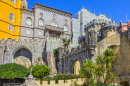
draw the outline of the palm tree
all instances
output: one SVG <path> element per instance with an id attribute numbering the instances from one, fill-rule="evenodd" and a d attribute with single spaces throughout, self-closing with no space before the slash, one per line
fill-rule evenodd
<path id="1" fill-rule="evenodd" d="M 115 76 L 112 72 L 112 64 L 115 59 L 116 55 L 115 57 L 114 53 L 112 49 L 108 49 L 104 52 L 103 56 L 99 55 L 97 57 L 95 61 L 96 62 L 92 62 L 88 59 L 87 58 L 83 64 L 82 68 L 81 66 L 80 74 L 83 74 L 87 76 L 88 80 L 87 82 L 88 86 L 96 86 L 94 85 L 99 86 L 103 86 L 101 85 L 106 86 L 115 78 Z"/>
<path id="2" fill-rule="evenodd" d="M 66 39 L 64 38 L 62 39 L 65 49 L 66 51 L 70 43 L 70 39 Z"/>
<path id="3" fill-rule="evenodd" d="M 115 61 L 116 55 L 115 57 L 114 53 L 112 49 L 107 49 L 106 51 L 105 49 L 104 55 L 104 59 L 106 71 L 106 77 L 104 81 L 105 86 L 107 86 L 112 80 L 113 79 L 116 77 L 112 72 L 112 64 L 113 66 L 112 62 Z"/>

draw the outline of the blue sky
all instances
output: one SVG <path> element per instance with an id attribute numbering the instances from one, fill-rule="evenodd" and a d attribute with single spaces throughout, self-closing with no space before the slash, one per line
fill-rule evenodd
<path id="1" fill-rule="evenodd" d="M 28 9 L 32 9 L 33 4 L 36 3 L 37 3 L 47 6 L 57 9 L 71 13 L 72 13 L 73 17 L 74 17 L 75 14 L 84 6 L 85 9 L 90 10 L 91 14 L 92 12 L 93 14 L 95 9 L 95 14 L 98 15 L 100 14 L 98 13 L 102 14 L 105 14 L 109 19 L 111 14 L 111 17 L 112 21 L 116 21 L 119 26 L 120 21 L 123 21 L 121 22 L 126 23 L 126 13 L 127 15 L 127 20 L 129 20 L 130 18 L 130 0 L 27 0 L 28 4 Z"/>

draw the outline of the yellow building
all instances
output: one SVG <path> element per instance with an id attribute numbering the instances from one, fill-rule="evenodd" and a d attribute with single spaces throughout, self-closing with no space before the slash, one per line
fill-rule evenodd
<path id="1" fill-rule="evenodd" d="M 20 8 L 27 6 L 28 5 L 23 1 L 27 2 L 25 1 L 27 0 L 0 0 L 0 39 L 5 39 L 9 38 L 18 39 L 19 37 L 20 23 L 21 14 L 20 12 Z M 26 4 L 26 5 L 23 6 L 23 2 L 25 5 Z"/>

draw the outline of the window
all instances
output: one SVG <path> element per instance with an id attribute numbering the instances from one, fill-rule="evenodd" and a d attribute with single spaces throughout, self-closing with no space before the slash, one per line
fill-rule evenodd
<path id="1" fill-rule="evenodd" d="M 54 14 L 51 16 L 54 18 L 56 18 L 56 15 Z"/>
<path id="2" fill-rule="evenodd" d="M 127 30 L 127 27 L 123 27 L 123 30 Z"/>
<path id="3" fill-rule="evenodd" d="M 42 35 L 42 30 L 39 30 L 39 35 Z"/>
<path id="4" fill-rule="evenodd" d="M 101 31 L 99 31 L 98 34 L 98 36 L 101 36 Z"/>
<path id="5" fill-rule="evenodd" d="M 31 18 L 27 18 L 27 25 L 31 25 L 32 21 L 31 22 Z"/>
<path id="6" fill-rule="evenodd" d="M 43 13 L 40 13 L 41 18 L 43 15 Z"/>
<path id="7" fill-rule="evenodd" d="M 43 22 L 44 24 L 43 20 L 44 19 L 39 19 L 39 26 L 43 26 Z"/>
<path id="8" fill-rule="evenodd" d="M 9 0 L 14 3 L 15 3 L 15 0 Z"/>
<path id="9" fill-rule="evenodd" d="M 51 26 L 53 26 L 57 27 L 57 22 L 56 21 L 52 21 L 51 24 Z"/>
<path id="10" fill-rule="evenodd" d="M 27 29 L 26 32 L 28 34 L 30 34 L 30 29 Z"/>
<path id="11" fill-rule="evenodd" d="M 14 21 L 14 14 L 13 14 L 9 12 L 9 19 L 10 21 Z"/>
<path id="12" fill-rule="evenodd" d="M 65 25 L 64 27 L 64 31 L 68 31 L 68 26 Z"/>
<path id="13" fill-rule="evenodd" d="M 8 25 L 8 30 L 12 31 L 13 30 L 13 26 L 12 25 Z"/>
<path id="14" fill-rule="evenodd" d="M 67 23 L 67 19 L 65 19 L 65 23 Z"/>

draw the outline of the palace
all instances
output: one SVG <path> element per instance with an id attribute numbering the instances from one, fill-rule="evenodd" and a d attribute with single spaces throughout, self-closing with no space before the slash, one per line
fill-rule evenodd
<path id="1" fill-rule="evenodd" d="M 130 66 L 129 62 L 130 62 L 129 56 L 130 48 L 129 42 L 130 36 L 130 28 L 128 27 L 127 31 L 119 34 L 116 34 L 116 33 L 118 29 L 117 24 L 115 21 L 111 21 L 111 19 L 109 19 L 104 15 L 100 14 L 102 15 L 96 16 L 97 15 L 91 13 L 87 10 L 83 8 L 77 13 L 75 17 L 71 19 L 72 15 L 72 14 L 67 12 L 52 8 L 43 5 L 37 4 L 33 4 L 33 6 L 32 10 L 27 9 L 27 4 L 26 0 L 10 0 L 6 1 L 4 0 L 0 0 L 1 11 L 0 12 L 0 27 L 1 25 L 0 34 L 0 40 L 0 64 L 15 63 L 23 65 L 27 67 L 28 68 L 31 64 L 34 65 L 43 64 L 48 66 L 51 70 L 51 74 L 64 73 L 62 74 L 71 73 L 78 75 L 79 74 L 78 70 L 79 70 L 81 65 L 84 61 L 86 58 L 95 61 L 95 57 L 99 54 L 103 55 L 103 53 L 106 49 L 111 48 L 113 49 L 116 56 L 117 57 L 114 63 L 113 70 L 114 73 L 118 75 L 118 79 L 113 81 L 114 83 L 118 84 L 126 82 L 124 83 L 130 83 L 130 75 L 129 70 L 130 72 Z M 63 38 L 68 39 L 70 39 L 71 35 L 72 31 L 73 33 L 73 38 L 72 43 L 69 44 L 67 49 L 65 46 L 62 40 Z M 54 54 L 53 50 L 58 48 L 58 55 Z M 9 8 L 5 10 L 4 7 Z M 39 57 L 43 57 L 40 60 Z M 4 17 L 2 16 L 5 15 Z M 129 21 L 128 24 L 129 26 Z"/>

